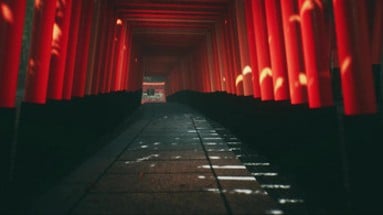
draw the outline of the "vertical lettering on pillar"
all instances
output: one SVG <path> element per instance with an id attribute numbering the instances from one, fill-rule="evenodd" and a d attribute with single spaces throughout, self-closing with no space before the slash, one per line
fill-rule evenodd
<path id="1" fill-rule="evenodd" d="M 22 0 L 1 0 L 0 3 L 0 70 L 0 107 L 10 108 L 15 107 L 16 99 L 17 82 L 20 58 L 24 20 L 26 9 L 26 1 Z"/>
<path id="2" fill-rule="evenodd" d="M 33 26 L 29 59 L 28 62 L 28 67 L 26 77 L 26 88 L 24 100 L 27 102 L 42 104 L 46 102 L 49 74 L 49 69 L 51 50 L 51 46 L 53 26 L 55 19 L 56 0 L 35 0 L 33 20 Z"/>

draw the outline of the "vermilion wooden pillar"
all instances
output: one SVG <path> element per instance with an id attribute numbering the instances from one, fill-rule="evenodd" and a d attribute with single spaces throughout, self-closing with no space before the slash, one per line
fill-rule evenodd
<path id="1" fill-rule="evenodd" d="M 255 39 L 254 30 L 253 18 L 252 7 L 252 0 L 246 0 L 245 3 L 246 26 L 246 29 L 248 41 L 248 46 L 250 58 L 250 64 L 252 75 L 253 97 L 256 98 L 260 98 L 261 96 L 259 81 L 257 56 Z"/>
<path id="2" fill-rule="evenodd" d="M 23 30 L 26 7 L 26 0 L 1 0 L 0 5 L 1 9 L 0 14 L 0 81 L 0 107 L 11 108 L 15 107 L 16 98 L 17 82 L 18 73 L 19 69 Z"/>
<path id="3" fill-rule="evenodd" d="M 266 0 L 265 5 L 267 21 L 267 25 L 269 40 L 269 44 L 270 56 L 272 68 L 273 79 L 274 91 L 274 99 L 278 101 L 279 100 L 288 100 L 290 97 L 289 92 L 289 88 L 287 72 L 286 55 L 285 48 L 282 22 L 280 5 L 279 0 Z"/>
<path id="4" fill-rule="evenodd" d="M 376 99 L 375 95 L 371 62 L 370 42 L 369 42 L 365 1 L 359 1 L 333 0 L 335 21 L 338 49 L 339 61 L 341 68 L 341 76 L 344 105 L 344 111 L 346 115 L 363 114 L 376 113 Z"/>
<path id="5" fill-rule="evenodd" d="M 63 89 L 63 99 L 70 100 L 71 98 L 72 93 L 73 79 L 75 67 L 77 47 L 78 41 L 80 21 L 81 19 L 81 14 L 82 2 L 84 1 L 80 1 L 74 0 L 72 4 L 71 19 L 70 25 L 69 38 L 67 50 L 67 54 L 65 70 Z"/>
<path id="6" fill-rule="evenodd" d="M 300 0 L 300 12 L 302 31 L 302 37 L 306 72 L 307 76 L 307 83 L 309 104 L 310 108 L 318 108 L 333 105 L 333 99 L 330 75 L 330 64 L 329 66 L 330 58 L 330 44 L 328 38 L 328 30 L 325 22 L 323 1 L 305 0 Z"/>
<path id="7" fill-rule="evenodd" d="M 92 94 L 95 95 L 100 93 L 101 91 L 102 79 L 102 66 L 104 63 L 103 59 L 103 55 L 105 51 L 105 46 L 106 34 L 105 30 L 107 25 L 107 16 L 105 8 L 107 7 L 106 0 L 101 0 L 100 7 L 100 17 L 99 24 L 97 27 L 97 34 L 98 36 L 95 42 L 97 44 L 97 48 L 95 50 L 96 53 L 95 60 L 94 76 L 92 86 Z"/>
<path id="8" fill-rule="evenodd" d="M 224 52 L 226 53 L 226 60 L 227 68 L 226 72 L 227 72 L 226 82 L 228 85 L 229 93 L 234 94 L 236 93 L 235 82 L 235 77 L 233 73 L 234 73 L 233 58 L 234 60 L 233 54 L 231 48 L 231 43 L 230 24 L 230 20 L 226 19 L 225 22 L 224 28 L 225 48 Z"/>
<path id="9" fill-rule="evenodd" d="M 59 2 L 56 7 L 56 12 L 52 38 L 52 48 L 50 62 L 50 70 L 49 75 L 48 90 L 47 95 L 48 99 L 61 100 L 63 96 L 63 88 L 64 82 L 66 61 L 67 55 L 67 48 L 69 32 L 71 14 L 72 6 L 72 0 L 64 0 Z"/>
<path id="10" fill-rule="evenodd" d="M 210 89 L 209 92 L 213 92 L 216 91 L 217 87 L 215 81 L 215 71 L 213 47 L 212 36 L 209 32 L 206 38 L 206 44 L 207 64 Z"/>
<path id="11" fill-rule="evenodd" d="M 121 82 L 122 82 L 122 87 L 124 87 L 120 90 L 127 90 L 128 88 L 129 79 L 130 67 L 132 60 L 131 61 L 132 53 L 132 34 L 131 34 L 129 26 L 127 26 L 126 32 L 127 36 L 125 38 L 126 55 L 124 56 L 125 58 L 123 66 L 123 74 Z"/>
<path id="12" fill-rule="evenodd" d="M 96 77 L 96 61 L 98 44 L 97 42 L 100 35 L 99 32 L 99 28 L 101 20 L 102 1 L 99 0 L 95 2 L 94 7 L 94 15 L 92 19 L 92 28 L 90 44 L 89 49 L 89 54 L 88 69 L 87 74 L 86 93 L 87 95 L 91 95 L 93 94 L 92 87 L 93 89 L 93 84 L 95 84 L 94 80 Z"/>
<path id="13" fill-rule="evenodd" d="M 253 95 L 252 77 L 252 73 L 250 56 L 248 39 L 247 35 L 246 14 L 244 14 L 245 10 L 245 2 L 246 1 L 242 0 L 235 1 L 236 15 L 236 21 L 237 19 L 236 26 L 238 39 L 238 43 L 240 62 L 239 60 L 241 70 L 240 71 L 243 82 L 243 95 L 248 96 Z"/>
<path id="14" fill-rule="evenodd" d="M 124 61 L 124 56 L 126 56 L 126 48 L 125 44 L 126 40 L 126 23 L 122 22 L 124 21 L 120 19 L 115 23 L 120 27 L 116 37 L 117 35 L 117 42 L 115 68 L 115 75 L 113 83 L 113 90 L 116 91 L 120 91 L 121 80 L 122 76 L 122 69 Z"/>
<path id="15" fill-rule="evenodd" d="M 300 19 L 298 5 L 298 0 L 284 0 L 280 1 L 281 5 L 284 35 L 286 51 L 287 66 L 290 91 L 291 103 L 294 104 L 299 104 L 307 102 L 307 79 L 303 59 L 302 41 L 300 25 Z"/>
<path id="16" fill-rule="evenodd" d="M 26 77 L 25 96 L 24 98 L 25 102 L 43 104 L 46 102 L 49 74 L 49 69 L 51 50 L 51 46 L 53 26 L 55 19 L 56 0 L 35 0 L 35 5 L 33 19 L 33 26 L 29 59 L 28 64 L 28 69 Z"/>
<path id="17" fill-rule="evenodd" d="M 214 66 L 214 81 L 216 89 L 214 90 L 218 91 L 222 91 L 222 83 L 220 63 L 218 47 L 216 46 L 218 46 L 216 30 L 214 28 L 212 32 L 212 38 L 211 36 L 212 42 L 212 47 Z M 186 65 L 185 68 L 186 70 Z"/>
<path id="18" fill-rule="evenodd" d="M 104 75 L 102 81 L 103 79 L 102 93 L 109 93 L 110 91 L 110 87 L 112 76 L 112 74 L 109 67 L 110 65 L 111 56 L 113 45 L 114 28 L 115 20 L 113 16 L 113 12 L 109 7 L 107 13 L 108 19 L 106 28 L 107 34 L 107 36 L 105 42 L 105 47 L 104 52 L 105 50 L 104 58 L 102 59 L 104 62 L 103 69 L 103 73 Z"/>
<path id="19" fill-rule="evenodd" d="M 237 31 L 236 26 L 236 17 L 235 17 L 233 9 L 229 9 L 229 15 L 228 30 L 230 51 L 232 64 L 232 68 L 231 72 L 234 89 L 234 93 L 237 95 L 243 95 L 244 93 L 243 82 L 241 87 L 237 87 L 236 84 L 236 78 L 241 75 L 242 75 L 242 71 L 240 63 L 240 51 L 238 47 L 239 42 L 238 41 L 238 36 L 235 32 Z"/>
<path id="20" fill-rule="evenodd" d="M 82 12 L 81 23 L 79 33 L 79 38 L 77 47 L 76 62 L 73 84 L 72 96 L 81 97 L 85 96 L 86 81 L 88 61 L 89 59 L 90 39 L 92 28 L 91 30 L 92 24 L 92 18 L 94 14 L 94 0 L 88 0 L 86 6 L 87 7 L 82 7 Z"/>
<path id="21" fill-rule="evenodd" d="M 268 36 L 265 17 L 266 18 L 264 0 L 252 0 L 252 6 L 254 25 L 254 30 L 257 53 L 258 66 L 261 97 L 262 100 L 274 100 L 273 85 L 273 72 L 271 66 L 270 60 L 270 56 L 268 42 Z"/>
<path id="22" fill-rule="evenodd" d="M 223 28 L 223 23 L 217 23 L 217 36 L 218 42 L 217 46 L 218 50 L 218 56 L 220 60 L 221 76 L 222 90 L 228 93 L 230 92 L 228 84 L 226 80 L 227 80 L 227 69 L 228 71 L 227 64 L 227 55 L 225 49 L 225 37 Z"/>

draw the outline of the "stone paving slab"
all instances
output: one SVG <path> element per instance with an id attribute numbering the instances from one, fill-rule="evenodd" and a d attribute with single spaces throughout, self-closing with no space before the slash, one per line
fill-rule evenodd
<path id="1" fill-rule="evenodd" d="M 203 191 L 210 188 L 218 188 L 215 180 L 213 174 L 209 173 L 184 173 L 176 174 L 178 173 L 170 174 L 147 174 L 143 173 L 141 174 L 135 174 L 129 175 L 125 174 L 121 175 L 116 175 L 112 174 L 106 175 L 89 191 L 94 192 L 135 192 L 133 193 L 142 192 L 168 192 Z"/>
<path id="2" fill-rule="evenodd" d="M 226 210 L 224 206 L 223 201 L 220 195 L 216 193 L 200 192 L 182 192 L 178 193 L 134 193 L 114 194 L 116 193 L 108 194 L 89 194 L 74 210 L 73 214 L 126 214 L 128 210 L 130 214 L 225 214 Z"/>
<path id="3" fill-rule="evenodd" d="M 144 173 L 199 173 L 210 172 L 210 168 L 208 169 L 202 167 L 206 166 L 210 166 L 207 160 L 175 160 L 171 161 L 118 161 L 113 164 L 110 168 L 108 172 L 110 174 L 123 174 Z"/>
<path id="4" fill-rule="evenodd" d="M 142 118 L 118 137 L 112 143 L 83 164 L 59 185 L 38 202 L 36 209 L 41 214 L 209 214 L 275 214 L 280 214 L 277 205 L 262 188 L 234 152 L 241 141 L 234 137 L 222 137 L 206 119 L 184 106 L 175 104 L 154 105 L 142 105 L 141 110 Z"/>
<path id="5" fill-rule="evenodd" d="M 151 150 L 143 151 L 125 151 L 118 160 L 133 161 L 144 158 L 148 160 L 206 160 L 206 156 L 204 152 L 200 150 L 194 149 L 196 150 L 179 151 L 181 150 L 175 151 L 149 151 Z"/>

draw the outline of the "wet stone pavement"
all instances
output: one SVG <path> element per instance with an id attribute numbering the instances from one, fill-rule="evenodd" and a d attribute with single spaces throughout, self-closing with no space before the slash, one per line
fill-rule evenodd
<path id="1" fill-rule="evenodd" d="M 242 149 L 240 140 L 226 132 L 224 128 L 207 120 L 200 114 L 184 106 L 177 104 L 148 104 L 140 107 L 139 112 L 142 116 L 127 128 L 125 132 L 66 177 L 60 184 L 40 198 L 29 212 L 41 214 L 285 214 L 281 207 L 281 199 L 272 199 L 268 193 L 276 188 L 283 190 L 284 186 L 278 187 L 258 183 L 257 177 L 264 178 L 274 173 L 265 171 L 257 172 L 251 170 L 265 168 L 271 164 L 266 161 L 250 159 L 256 155 L 239 153 Z"/>

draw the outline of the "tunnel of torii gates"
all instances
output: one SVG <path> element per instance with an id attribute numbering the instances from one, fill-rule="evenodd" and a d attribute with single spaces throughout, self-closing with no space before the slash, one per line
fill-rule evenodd
<path id="1" fill-rule="evenodd" d="M 273 100 L 277 101 L 290 100 L 292 104 L 307 103 L 310 108 L 319 108 L 334 105 L 331 69 L 339 69 L 345 115 L 376 113 L 377 109 L 376 89 L 374 79 L 373 67 L 380 67 L 383 47 L 383 0 L 377 0 L 192 0 L 155 0 L 36 0 L 29 6 L 27 0 L 0 0 L 0 108 L 15 108 L 19 68 L 25 19 L 33 19 L 26 73 L 24 103 L 44 104 L 48 100 L 69 100 L 80 97 L 123 91 L 133 91 L 141 89 L 144 75 L 159 75 L 167 78 L 167 95 L 183 90 L 206 92 L 222 91 L 240 96 L 252 96 L 263 101 Z M 33 7 L 33 17 L 26 17 L 27 7 Z"/>

